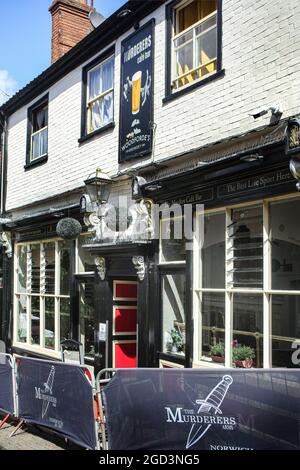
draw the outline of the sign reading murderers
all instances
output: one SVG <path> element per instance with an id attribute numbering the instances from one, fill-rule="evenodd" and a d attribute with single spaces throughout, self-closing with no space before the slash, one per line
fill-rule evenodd
<path id="1" fill-rule="evenodd" d="M 97 448 L 93 395 L 92 386 L 85 376 L 85 372 L 80 366 L 57 362 L 53 362 L 27 358 L 20 358 L 17 373 L 17 380 L 19 411 L 19 418 L 23 420 L 50 428 L 62 434 L 82 447 L 93 450 Z"/>
<path id="2" fill-rule="evenodd" d="M 11 357 L 5 354 L 0 354 L 0 410 L 10 415 L 14 415 L 15 412 L 14 407 L 14 397 L 13 374 L 13 361 Z"/>
<path id="3" fill-rule="evenodd" d="M 109 450 L 270 450 L 300 450 L 300 370 L 228 370 L 208 371 L 193 369 L 129 369 L 119 370 L 104 390 Z"/>
<path id="4" fill-rule="evenodd" d="M 120 162 L 143 156 L 152 152 L 153 132 L 153 85 L 154 77 L 153 73 L 154 69 L 153 65 L 154 57 L 154 20 L 152 20 L 132 34 L 122 42 L 121 61 L 121 82 L 120 105 L 120 129 L 119 160 Z"/>

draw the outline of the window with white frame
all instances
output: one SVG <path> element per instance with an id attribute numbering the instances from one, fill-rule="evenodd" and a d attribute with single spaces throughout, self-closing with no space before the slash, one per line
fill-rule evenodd
<path id="1" fill-rule="evenodd" d="M 86 105 L 87 109 L 86 116 L 86 130 L 87 134 L 91 133 L 113 122 L 114 116 L 113 108 L 114 104 L 114 54 L 99 64 L 87 71 L 87 101 Z"/>
<path id="2" fill-rule="evenodd" d="M 184 357 L 186 345 L 186 317 L 185 313 L 186 291 L 186 277 L 185 273 L 186 255 L 186 243 L 184 231 L 184 218 L 175 212 L 173 215 L 163 216 L 160 222 L 160 253 L 161 287 L 161 307 L 162 337 L 161 352 L 166 353 L 175 354 Z"/>
<path id="3" fill-rule="evenodd" d="M 70 296 L 69 291 L 70 269 L 70 249 L 67 242 L 58 240 L 51 240 L 42 242 L 22 243 L 16 245 L 15 260 L 14 314 L 14 343 L 23 345 L 28 348 L 41 348 L 54 351 L 60 351 L 60 342 L 69 337 L 70 317 Z"/>
<path id="4" fill-rule="evenodd" d="M 172 45 L 173 49 L 172 68 L 172 85 L 173 91 L 183 86 L 188 85 L 207 76 L 217 71 L 218 29 L 218 21 L 217 0 L 187 0 L 182 2 L 174 8 L 173 15 L 173 32 Z"/>
<path id="5" fill-rule="evenodd" d="M 28 112 L 29 127 L 28 130 L 29 134 L 28 136 L 29 142 L 27 156 L 27 163 L 29 164 L 41 159 L 46 158 L 48 153 L 48 97 L 46 97 L 40 101 L 40 102 L 29 109 Z"/>
<path id="6" fill-rule="evenodd" d="M 207 211 L 204 216 L 204 241 L 194 253 L 195 268 L 199 273 L 195 282 L 195 321 L 198 322 L 197 330 L 198 356 L 194 359 L 214 363 L 223 363 L 228 367 L 236 366 L 251 367 L 299 367 L 294 358 L 295 345 L 300 344 L 300 222 L 296 215 L 300 210 L 300 197 L 287 199 L 262 201 L 256 204 Z M 200 214 L 196 219 L 200 224 Z"/>

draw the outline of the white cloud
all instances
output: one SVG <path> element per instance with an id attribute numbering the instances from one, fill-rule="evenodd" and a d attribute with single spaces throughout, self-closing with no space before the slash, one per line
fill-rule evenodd
<path id="1" fill-rule="evenodd" d="M 17 88 L 17 82 L 10 76 L 8 71 L 6 70 L 0 70 L 0 105 L 1 105 L 6 101 L 16 92 Z"/>

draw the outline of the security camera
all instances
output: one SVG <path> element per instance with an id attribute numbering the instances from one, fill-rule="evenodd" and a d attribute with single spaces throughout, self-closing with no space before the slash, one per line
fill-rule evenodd
<path id="1" fill-rule="evenodd" d="M 280 106 L 278 105 L 275 105 L 271 106 L 264 106 L 256 110 L 249 114 L 255 119 L 257 119 L 265 115 L 270 111 L 272 113 L 272 117 L 280 118 L 282 114 L 282 111 Z"/>

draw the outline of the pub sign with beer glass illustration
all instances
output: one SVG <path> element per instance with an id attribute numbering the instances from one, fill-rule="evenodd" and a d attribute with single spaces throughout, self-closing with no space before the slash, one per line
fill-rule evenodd
<path id="1" fill-rule="evenodd" d="M 152 20 L 132 34 L 122 42 L 121 53 L 121 88 L 120 111 L 120 137 L 119 160 L 121 162 L 146 155 L 152 153 L 153 93 L 153 76 L 154 44 L 154 20 Z"/>

